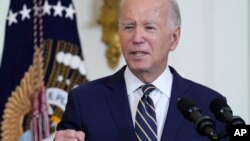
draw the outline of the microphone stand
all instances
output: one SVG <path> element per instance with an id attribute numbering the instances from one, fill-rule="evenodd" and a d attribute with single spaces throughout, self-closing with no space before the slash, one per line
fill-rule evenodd
<path id="1" fill-rule="evenodd" d="M 210 134 L 208 136 L 211 141 L 219 141 L 219 139 L 218 135 L 213 132 L 210 132 Z"/>
<path id="2" fill-rule="evenodd" d="M 215 134 L 214 127 L 214 123 L 212 119 L 207 116 L 205 116 L 196 121 L 195 126 L 197 130 L 200 135 L 206 136 L 212 141 L 219 141 L 219 136 L 218 136 L 216 132 Z"/>

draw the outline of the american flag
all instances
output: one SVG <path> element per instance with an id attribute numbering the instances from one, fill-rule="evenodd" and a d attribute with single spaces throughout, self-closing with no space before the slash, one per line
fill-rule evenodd
<path id="1" fill-rule="evenodd" d="M 50 137 L 53 133 L 58 122 L 60 121 L 61 115 L 64 110 L 67 99 L 67 95 L 70 90 L 80 84 L 88 82 L 86 75 L 87 71 L 85 66 L 85 62 L 81 48 L 77 29 L 76 12 L 72 0 L 32 0 L 19 0 L 17 1 L 11 0 L 6 21 L 5 40 L 3 54 L 0 71 L 0 109 L 1 137 L 2 141 L 30 140 L 39 141 Z"/>

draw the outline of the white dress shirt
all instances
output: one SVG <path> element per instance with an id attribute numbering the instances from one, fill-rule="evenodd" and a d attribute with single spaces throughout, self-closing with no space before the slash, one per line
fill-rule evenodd
<path id="1" fill-rule="evenodd" d="M 152 83 L 156 88 L 155 90 L 151 92 L 149 96 L 150 96 L 154 103 L 156 113 L 157 127 L 157 135 L 158 141 L 160 141 L 166 118 L 169 105 L 169 103 L 171 92 L 172 87 L 173 77 L 168 66 L 167 66 L 163 73 Z M 145 84 L 140 80 L 130 71 L 128 67 L 127 66 L 124 75 L 129 102 L 133 121 L 133 122 L 135 126 L 135 119 L 137 107 L 139 101 L 143 95 L 143 91 L 139 87 Z"/>

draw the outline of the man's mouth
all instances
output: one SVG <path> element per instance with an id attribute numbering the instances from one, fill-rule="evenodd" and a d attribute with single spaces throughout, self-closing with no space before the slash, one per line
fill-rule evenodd
<path id="1" fill-rule="evenodd" d="M 141 57 L 149 53 L 141 51 L 134 51 L 129 54 L 131 54 L 137 57 Z"/>

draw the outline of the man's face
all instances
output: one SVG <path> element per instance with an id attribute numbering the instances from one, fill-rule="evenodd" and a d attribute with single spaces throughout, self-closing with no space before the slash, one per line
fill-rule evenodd
<path id="1" fill-rule="evenodd" d="M 125 0 L 122 6 L 119 21 L 119 34 L 121 45 L 122 52 L 127 63 L 132 72 L 136 73 L 142 71 L 146 72 L 163 71 L 167 64 L 167 60 L 169 51 L 174 49 L 177 46 L 172 42 L 176 42 L 175 41 L 173 32 L 170 31 L 168 17 L 169 17 L 168 8 L 167 4 L 168 4 L 167 0 Z"/>

